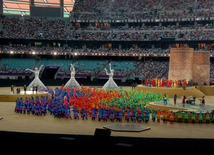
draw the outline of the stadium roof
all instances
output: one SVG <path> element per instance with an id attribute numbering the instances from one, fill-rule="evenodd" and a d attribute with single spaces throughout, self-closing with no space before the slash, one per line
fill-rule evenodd
<path id="1" fill-rule="evenodd" d="M 30 15 L 30 0 L 3 0 L 3 13 L 6 14 L 16 14 Z M 60 5 L 60 0 L 34 0 L 34 5 L 40 7 L 59 7 Z M 73 5 L 74 7 L 75 0 L 64 0 L 64 17 L 69 17 L 69 13 L 73 10 Z"/>

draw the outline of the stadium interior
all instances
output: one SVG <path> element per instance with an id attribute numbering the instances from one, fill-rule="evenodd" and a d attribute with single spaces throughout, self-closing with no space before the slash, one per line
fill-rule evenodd
<path id="1" fill-rule="evenodd" d="M 112 69 L 114 69 L 114 79 L 118 86 L 130 86 L 133 82 L 140 84 L 147 79 L 152 79 L 157 78 L 164 79 L 168 79 L 170 52 L 170 48 L 192 48 L 196 51 L 210 51 L 210 85 L 214 84 L 214 1 L 210 0 L 0 0 L 1 7 L 0 10 L 1 15 L 0 20 L 0 87 L 10 87 L 12 84 L 18 86 L 28 85 L 34 77 L 34 73 L 24 70 L 28 68 L 33 69 L 44 65 L 39 76 L 42 82 L 48 86 L 60 86 L 66 83 L 70 77 L 70 63 L 74 64 L 76 71 L 75 79 L 82 85 L 87 86 L 100 86 L 104 85 L 108 78 L 104 69 L 111 63 Z M 97 138 L 104 143 L 107 147 L 100 145 L 98 146 L 106 149 L 119 151 L 123 150 L 131 152 L 135 150 L 142 152 L 141 147 L 150 148 L 150 153 L 153 147 L 161 151 L 168 151 L 167 148 L 171 151 L 180 150 L 177 146 L 187 150 L 192 150 L 189 148 L 201 149 L 200 145 L 208 149 L 212 144 L 205 140 L 199 144 L 193 140 L 189 141 L 172 139 L 141 139 L 134 138 L 112 137 L 110 147 L 101 138 Z M 40 143 L 44 145 L 48 141 L 44 139 L 52 138 L 51 146 L 60 143 L 68 146 L 67 142 L 58 139 L 59 135 L 39 135 L 34 142 L 35 136 L 24 134 L 23 143 L 27 144 L 27 141 L 33 145 Z M 89 149 L 94 146 L 86 144 L 87 139 L 92 142 L 93 138 L 89 136 L 84 136 L 82 135 L 76 136 L 77 141 L 79 140 L 82 142 L 69 142 L 69 144 L 75 146 L 80 149 L 85 147 Z M 9 133 L 1 132 L 4 141 L 8 141 L 8 137 L 13 138 L 15 142 L 11 143 L 15 145 L 19 142 L 14 136 L 21 139 L 20 133 Z M 133 143 L 135 147 L 120 146 L 114 147 L 116 142 Z M 169 147 L 163 145 L 156 147 L 161 143 L 166 143 Z M 180 146 L 180 141 L 186 146 L 184 147 Z M 95 145 L 99 144 L 94 138 Z M 109 140 L 105 136 L 104 140 Z M 143 140 L 147 141 L 148 143 L 142 142 Z M 172 149 L 173 145 L 176 150 Z M 141 141 L 142 145 L 138 145 Z"/>

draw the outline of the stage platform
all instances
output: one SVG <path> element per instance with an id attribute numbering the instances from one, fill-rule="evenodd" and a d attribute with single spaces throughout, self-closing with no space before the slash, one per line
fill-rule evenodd
<path id="1" fill-rule="evenodd" d="M 26 97 L 29 98 L 32 96 L 35 98 L 37 95 L 40 99 L 41 97 L 42 96 L 47 96 L 47 94 L 50 98 L 52 96 L 47 92 L 38 91 L 37 93 L 34 91 L 35 92 L 31 91 L 26 91 L 26 93 L 23 91 L 19 92 L 21 93 L 5 92 L 0 92 L 0 102 L 15 102 L 17 98 L 21 98 L 22 97 L 25 102 L 25 99 Z"/>
<path id="2" fill-rule="evenodd" d="M 133 90 L 138 91 L 150 91 L 156 93 L 160 93 L 160 91 L 163 95 L 165 93 L 167 94 L 169 98 L 173 98 L 176 93 L 178 97 L 184 96 L 185 95 L 186 97 L 193 96 L 193 94 L 196 98 L 200 98 L 204 95 L 205 97 L 205 94 L 201 91 L 198 89 L 194 87 L 188 87 L 184 89 L 182 88 L 175 88 L 159 87 L 149 87 L 141 85 L 139 85 Z"/>
<path id="3" fill-rule="evenodd" d="M 171 110 L 175 113 L 174 120 L 176 123 L 178 120 L 178 110 L 192 112 L 193 110 L 196 114 L 196 121 L 194 122 L 198 123 L 198 119 L 199 117 L 198 113 L 201 111 L 203 114 L 203 121 L 205 124 L 206 120 L 206 114 L 207 110 L 211 113 L 212 110 L 214 110 L 214 106 L 208 105 L 194 104 L 196 105 L 189 104 L 185 104 L 185 106 L 180 102 L 176 103 L 176 105 L 175 106 L 173 102 L 167 102 L 167 105 L 162 102 L 150 102 L 147 106 L 150 110 L 154 109 L 156 110 L 160 109 L 161 111 L 166 110 L 168 112 L 172 111 Z M 191 118 L 192 114 L 190 113 L 187 115 L 189 116 L 189 120 L 190 122 L 192 121 Z M 184 112 L 182 112 L 182 117 L 184 118 Z M 169 114 L 168 117 L 169 119 Z M 184 121 L 184 119 L 182 120 Z"/>
<path id="4" fill-rule="evenodd" d="M 196 87 L 206 95 L 209 95 L 214 96 L 214 86 L 198 86 Z"/>

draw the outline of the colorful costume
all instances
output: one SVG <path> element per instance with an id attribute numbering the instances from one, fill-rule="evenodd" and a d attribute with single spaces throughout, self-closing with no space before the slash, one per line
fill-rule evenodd
<path id="1" fill-rule="evenodd" d="M 210 115 L 209 111 L 207 111 L 206 116 L 206 123 L 209 124 L 210 120 Z"/>
<path id="2" fill-rule="evenodd" d="M 194 111 L 190 113 L 192 113 L 192 122 L 194 125 L 196 117 L 195 116 L 195 112 Z"/>
<path id="3" fill-rule="evenodd" d="M 157 112 L 157 121 L 160 122 L 161 113 L 160 108 Z"/>
<path id="4" fill-rule="evenodd" d="M 188 113 L 189 112 L 185 111 L 184 120 L 185 118 L 185 123 L 188 123 Z"/>
<path id="5" fill-rule="evenodd" d="M 179 122 L 182 123 L 182 113 L 179 109 L 178 114 L 178 124 Z"/>
<path id="6" fill-rule="evenodd" d="M 174 123 L 174 113 L 171 111 L 169 115 L 170 124 L 173 123 Z"/>
<path id="7" fill-rule="evenodd" d="M 165 109 L 163 112 L 163 122 L 166 123 L 167 123 L 167 113 L 168 113 Z"/>
<path id="8" fill-rule="evenodd" d="M 203 124 L 203 121 L 202 123 L 203 119 L 203 113 L 201 112 L 197 115 L 199 115 L 199 124 Z"/>

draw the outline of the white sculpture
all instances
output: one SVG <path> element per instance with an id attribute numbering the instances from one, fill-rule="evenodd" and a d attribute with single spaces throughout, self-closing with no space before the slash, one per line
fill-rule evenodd
<path id="1" fill-rule="evenodd" d="M 118 90 L 119 87 L 117 85 L 114 81 L 113 79 L 114 71 L 115 70 L 111 69 L 111 64 L 109 64 L 110 72 L 111 73 L 107 73 L 106 67 L 105 70 L 107 75 L 109 75 L 109 79 L 105 84 L 102 89 L 108 90 L 109 89 L 114 89 Z"/>
<path id="2" fill-rule="evenodd" d="M 76 82 L 75 75 L 75 69 L 73 65 L 71 64 L 70 68 L 71 74 L 70 72 L 71 76 L 71 77 L 69 81 L 65 84 L 64 88 L 70 87 L 72 90 L 73 87 L 77 88 L 81 88 L 81 87 L 77 81 Z"/>
<path id="3" fill-rule="evenodd" d="M 28 68 L 27 70 L 26 68 L 26 72 L 28 70 L 34 73 L 35 75 L 35 77 L 33 81 L 28 85 L 27 90 L 27 91 L 32 90 L 33 86 L 36 86 L 34 87 L 38 86 L 38 89 L 36 90 L 41 91 L 42 89 L 46 89 L 46 87 L 45 86 L 39 78 L 39 73 L 43 66 L 42 64 L 39 69 L 39 71 L 37 67 L 35 67 L 35 70 L 32 70 Z"/>

